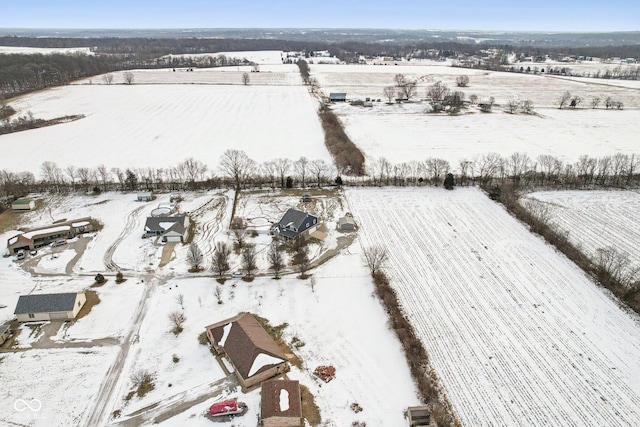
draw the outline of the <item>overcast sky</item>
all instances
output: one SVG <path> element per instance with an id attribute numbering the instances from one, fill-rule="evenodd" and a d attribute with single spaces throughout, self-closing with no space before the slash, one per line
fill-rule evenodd
<path id="1" fill-rule="evenodd" d="M 0 8 L 0 28 L 278 28 L 383 28 L 406 29 L 545 31 L 640 31 L 640 0 L 402 0 L 388 1 L 366 0 L 296 0 L 236 0 L 232 1 L 204 0 L 105 0 L 28 0 L 24 1 L 2 1 Z"/>

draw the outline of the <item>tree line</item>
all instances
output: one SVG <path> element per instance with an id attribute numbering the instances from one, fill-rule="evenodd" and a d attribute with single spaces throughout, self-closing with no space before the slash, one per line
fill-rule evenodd
<path id="1" fill-rule="evenodd" d="M 30 171 L 16 172 L 0 169 L 0 197 L 20 197 L 31 192 L 114 191 L 171 191 L 209 189 L 231 187 L 239 191 L 248 188 L 285 188 L 339 185 L 362 186 L 441 186 L 450 173 L 457 186 L 478 185 L 487 186 L 514 183 L 526 187 L 587 188 L 594 187 L 638 187 L 640 183 L 640 155 L 619 153 L 602 157 L 580 156 L 577 162 L 566 162 L 553 155 L 540 155 L 534 159 L 523 153 L 517 152 L 507 156 L 490 153 L 459 161 L 455 170 L 447 159 L 429 158 L 394 164 L 382 157 L 371 161 L 366 176 L 343 176 L 335 166 L 321 159 L 311 160 L 303 156 L 296 160 L 281 158 L 260 162 L 253 160 L 242 150 L 226 150 L 215 168 L 211 168 L 197 159 L 189 158 L 172 167 L 162 168 L 123 168 L 100 165 L 94 168 L 70 166 L 62 168 L 52 161 L 42 162 L 38 176 Z"/>

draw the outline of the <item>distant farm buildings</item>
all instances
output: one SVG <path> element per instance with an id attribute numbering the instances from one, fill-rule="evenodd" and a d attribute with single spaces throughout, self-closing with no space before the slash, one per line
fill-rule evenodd
<path id="1" fill-rule="evenodd" d="M 329 97 L 329 101 L 332 102 L 346 102 L 346 93 L 330 93 Z"/>

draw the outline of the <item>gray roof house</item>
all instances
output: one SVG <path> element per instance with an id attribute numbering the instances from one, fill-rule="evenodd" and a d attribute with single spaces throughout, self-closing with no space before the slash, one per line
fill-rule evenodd
<path id="1" fill-rule="evenodd" d="M 26 295 L 20 296 L 14 312 L 18 321 L 22 322 L 37 321 L 62 320 L 70 320 L 76 317 L 78 313 L 87 300 L 84 292 L 79 292 L 75 293 L 44 294 Z"/>
<path id="2" fill-rule="evenodd" d="M 290 241 L 296 239 L 305 239 L 316 230 L 318 221 L 316 216 L 292 208 L 287 210 L 287 211 L 280 221 L 274 224 L 271 229 L 275 237 L 286 241 Z"/>
<path id="3" fill-rule="evenodd" d="M 144 233 L 143 237 L 161 236 L 163 241 L 167 242 L 182 242 L 188 226 L 188 221 L 185 216 L 179 215 L 180 216 L 164 217 L 148 217 L 145 224 Z"/>
<path id="4" fill-rule="evenodd" d="M 346 93 L 330 93 L 329 97 L 329 101 L 332 102 L 345 102 L 346 100 Z"/>

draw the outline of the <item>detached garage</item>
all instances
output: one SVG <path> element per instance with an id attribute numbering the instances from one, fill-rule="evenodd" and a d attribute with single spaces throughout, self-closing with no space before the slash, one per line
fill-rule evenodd
<path id="1" fill-rule="evenodd" d="M 20 322 L 59 320 L 65 321 L 74 319 L 86 301 L 86 297 L 83 291 L 78 293 L 43 294 L 37 295 L 26 295 L 20 296 L 14 313 Z"/>

